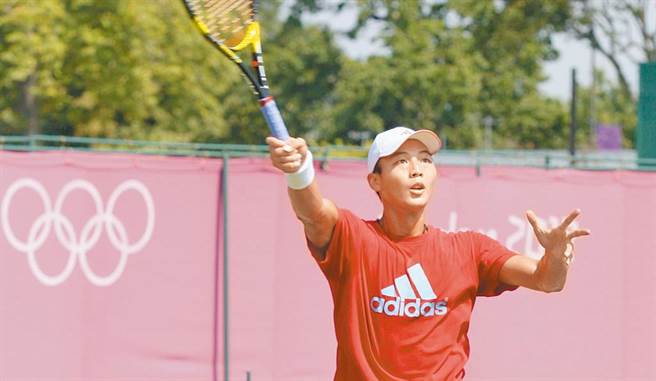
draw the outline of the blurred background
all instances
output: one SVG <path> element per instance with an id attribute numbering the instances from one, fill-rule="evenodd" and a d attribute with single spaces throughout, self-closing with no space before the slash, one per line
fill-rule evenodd
<path id="1" fill-rule="evenodd" d="M 619 130 L 621 138 L 606 144 L 610 147 L 630 149 L 636 147 L 637 101 L 639 94 L 638 63 L 656 60 L 656 13 L 654 1 L 642 0 L 270 0 L 259 2 L 260 19 L 264 27 L 264 52 L 271 85 L 292 134 L 305 137 L 315 144 L 368 144 L 376 133 L 396 125 L 433 129 L 454 149 L 567 148 L 573 114 L 577 125 L 576 142 L 580 149 L 597 149 L 597 127 Z M 134 1 L 50 0 L 1 0 L 0 5 L 0 134 L 39 134 L 168 141 L 261 144 L 267 132 L 254 100 L 234 67 L 196 34 L 181 5 L 171 0 Z M 577 69 L 576 113 L 572 113 L 572 69 Z"/>

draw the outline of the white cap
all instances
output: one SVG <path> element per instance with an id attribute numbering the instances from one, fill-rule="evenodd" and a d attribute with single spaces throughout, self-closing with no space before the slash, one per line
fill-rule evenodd
<path id="1" fill-rule="evenodd" d="M 441 142 L 438 136 L 433 132 L 429 130 L 420 130 L 416 131 L 406 127 L 396 127 L 380 133 L 376 136 L 372 145 L 369 150 L 367 162 L 369 173 L 373 172 L 375 165 L 381 157 L 389 156 L 398 150 L 398 149 L 407 139 L 415 139 L 423 143 L 427 148 L 431 155 L 435 154 L 441 147 Z"/>

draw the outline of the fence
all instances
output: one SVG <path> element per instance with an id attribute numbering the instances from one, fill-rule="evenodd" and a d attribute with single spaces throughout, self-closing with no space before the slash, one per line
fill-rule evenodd
<path id="1" fill-rule="evenodd" d="M 114 378 L 118 379 L 199 380 L 308 381 L 330 379 L 334 370 L 335 347 L 328 287 L 304 246 L 301 229 L 289 208 L 284 180 L 265 159 L 267 147 L 138 142 L 37 136 L 29 138 L 4 137 L 0 151 L 0 193 L 3 234 L 0 238 L 1 311 L 0 330 L 0 380 L 15 380 L 22 376 L 61 380 Z M 584 211 L 580 223 L 594 234 L 577 246 L 577 258 L 564 293 L 544 295 L 522 289 L 499 298 L 478 300 L 470 331 L 472 347 L 467 380 L 496 380 L 653 379 L 656 375 L 653 359 L 656 354 L 656 291 L 654 287 L 656 235 L 656 173 L 644 171 L 631 152 L 580 155 L 573 158 L 558 152 L 469 152 L 444 150 L 437 157 L 441 166 L 438 190 L 427 216 L 430 223 L 450 231 L 468 228 L 482 231 L 524 255 L 539 258 L 540 251 L 521 212 L 532 207 L 551 224 L 576 206 Z M 318 178 L 323 194 L 365 218 L 375 218 L 381 207 L 366 185 L 362 147 L 316 147 L 324 168 Z M 117 277 L 102 278 L 101 274 L 114 274 L 112 260 L 93 255 L 93 250 L 110 253 L 129 252 L 129 265 Z M 153 206 L 154 226 L 147 245 L 137 245 L 150 217 L 148 199 Z M 61 250 L 74 252 L 72 267 L 58 262 Z M 108 227 L 96 234 L 96 223 L 104 219 Z M 63 267 L 66 277 L 53 275 Z M 59 223 L 59 231 L 44 226 Z M 39 202 L 37 196 L 58 202 Z"/>
<path id="2" fill-rule="evenodd" d="M 452 150 L 446 149 L 439 152 L 437 159 L 438 164 L 472 166 L 478 168 L 482 166 L 509 166 L 540 167 L 548 169 L 565 168 L 573 168 L 587 170 L 629 170 L 656 171 L 656 159 L 639 159 L 635 150 L 603 151 L 582 151 L 573 156 L 566 150 Z M 267 146 L 263 145 L 218 144 L 144 141 L 43 135 L 31 136 L 0 136 L 0 149 L 22 151 L 72 150 L 98 152 L 115 152 L 163 155 L 204 157 L 233 157 L 264 156 L 268 154 Z M 312 147 L 315 158 L 325 167 L 332 160 L 357 159 L 366 157 L 367 148 L 358 146 L 322 146 Z"/>

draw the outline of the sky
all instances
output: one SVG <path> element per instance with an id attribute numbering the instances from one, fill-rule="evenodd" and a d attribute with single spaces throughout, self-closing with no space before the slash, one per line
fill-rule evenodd
<path id="1" fill-rule="evenodd" d="M 571 95 L 571 68 L 577 68 L 577 80 L 580 85 L 587 86 L 591 85 L 592 61 L 592 54 L 588 43 L 576 40 L 567 34 L 562 33 L 555 36 L 553 43 L 560 53 L 558 60 L 546 62 L 544 68 L 545 74 L 548 79 L 540 85 L 540 89 L 544 94 L 568 101 Z M 380 29 L 379 25 L 371 24 L 354 40 L 350 39 L 339 32 L 346 32 L 356 23 L 356 12 L 348 7 L 337 15 L 328 12 L 304 16 L 303 21 L 311 24 L 328 25 L 333 31 L 338 32 L 336 42 L 345 50 L 346 54 L 353 58 L 363 58 L 369 55 L 378 53 L 383 49 L 381 44 L 376 42 L 375 36 Z M 599 70 L 603 70 L 609 78 L 616 78 L 615 72 L 611 65 L 601 54 L 597 53 L 594 59 L 595 67 Z M 638 69 L 636 65 L 634 70 L 627 70 L 625 74 L 633 90 L 637 93 L 638 83 Z M 622 62 L 626 65 L 630 63 Z"/>
<path id="2" fill-rule="evenodd" d="M 545 94 L 565 100 L 571 98 L 571 72 L 572 68 L 576 68 L 577 72 L 577 78 L 580 84 L 587 86 L 591 84 L 592 63 L 591 50 L 587 43 L 576 40 L 570 36 L 565 34 L 558 34 L 554 40 L 554 44 L 561 54 L 557 60 L 547 62 L 544 67 L 545 74 L 548 76 L 548 80 L 541 84 L 540 88 Z M 615 79 L 616 77 L 615 71 L 611 65 L 600 53 L 596 53 L 594 59 L 597 70 L 602 70 L 606 73 L 608 77 Z M 636 65 L 634 70 L 626 70 L 625 74 L 630 85 L 634 92 L 638 89 L 639 73 L 639 69 Z M 624 62 L 627 68 L 630 63 Z"/>

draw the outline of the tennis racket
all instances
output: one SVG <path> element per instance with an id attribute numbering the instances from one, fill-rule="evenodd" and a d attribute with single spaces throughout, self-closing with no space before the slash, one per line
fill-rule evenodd
<path id="1" fill-rule="evenodd" d="M 261 110 L 273 136 L 282 140 L 287 140 L 289 135 L 279 110 L 272 96 L 269 95 L 269 89 L 264 67 L 260 35 L 260 26 L 256 19 L 256 0 L 182 0 L 190 16 L 201 33 L 209 41 L 220 51 L 240 68 L 241 72 L 248 81 L 254 93 L 258 97 Z M 238 54 L 244 50 L 250 50 L 251 55 L 250 70 Z"/>

